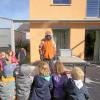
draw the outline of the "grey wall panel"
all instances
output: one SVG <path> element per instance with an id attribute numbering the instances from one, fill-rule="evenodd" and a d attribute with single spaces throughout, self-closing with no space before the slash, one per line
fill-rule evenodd
<path id="1" fill-rule="evenodd" d="M 11 29 L 7 29 L 3 28 L 4 29 L 0 29 L 0 47 L 8 47 L 8 44 L 12 45 L 11 44 Z"/>

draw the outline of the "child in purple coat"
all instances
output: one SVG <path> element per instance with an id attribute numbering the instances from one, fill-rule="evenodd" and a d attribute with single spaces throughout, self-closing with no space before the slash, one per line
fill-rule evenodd
<path id="1" fill-rule="evenodd" d="M 67 75 L 64 74 L 64 65 L 59 61 L 58 60 L 55 64 L 54 69 L 55 72 L 52 77 L 53 83 L 53 99 L 56 100 L 65 100 L 65 96 L 64 87 L 64 80 L 66 79 L 67 81 Z"/>

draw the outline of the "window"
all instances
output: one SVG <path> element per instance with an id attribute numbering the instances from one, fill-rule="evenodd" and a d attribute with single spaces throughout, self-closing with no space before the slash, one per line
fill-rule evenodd
<path id="1" fill-rule="evenodd" d="M 57 49 L 57 50 L 62 49 L 66 49 L 70 47 L 70 41 L 69 34 L 69 30 L 67 29 L 53 29 L 53 36 L 56 43 Z"/>
<path id="2" fill-rule="evenodd" d="M 100 17 L 100 0 L 87 0 L 87 17 Z"/>
<path id="3" fill-rule="evenodd" d="M 53 0 L 53 4 L 70 4 L 71 2 L 71 0 Z"/>

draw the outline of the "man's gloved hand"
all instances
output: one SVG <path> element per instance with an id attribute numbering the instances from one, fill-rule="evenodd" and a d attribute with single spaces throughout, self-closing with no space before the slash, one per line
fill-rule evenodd
<path id="1" fill-rule="evenodd" d="M 58 56 L 55 55 L 53 58 L 53 60 L 59 60 Z"/>
<path id="2" fill-rule="evenodd" d="M 40 54 L 40 59 L 42 62 L 44 58 L 42 54 Z"/>

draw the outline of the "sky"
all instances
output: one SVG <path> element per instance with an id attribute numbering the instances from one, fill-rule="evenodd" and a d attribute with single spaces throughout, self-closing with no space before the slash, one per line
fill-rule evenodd
<path id="1" fill-rule="evenodd" d="M 8 18 L 12 19 L 16 19 L 20 20 L 25 19 L 29 19 L 29 0 L 0 0 L 0 17 Z"/>

